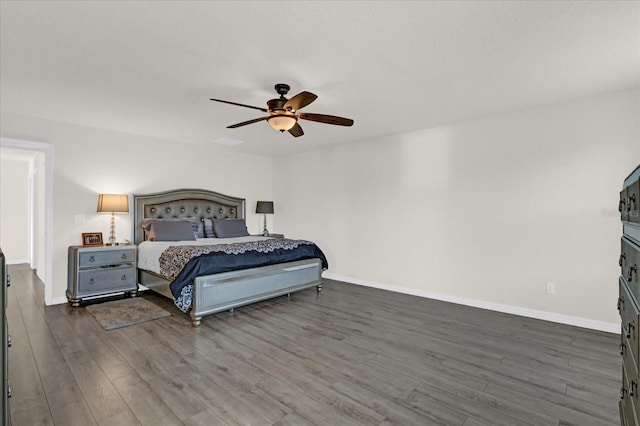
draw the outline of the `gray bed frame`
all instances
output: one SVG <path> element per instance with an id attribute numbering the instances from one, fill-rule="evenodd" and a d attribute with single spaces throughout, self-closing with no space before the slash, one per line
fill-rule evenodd
<path id="1" fill-rule="evenodd" d="M 320 258 L 310 259 L 197 277 L 194 281 L 192 306 L 190 313 L 193 326 L 199 326 L 203 316 L 242 306 L 259 301 L 287 294 L 315 286 L 319 293 L 322 289 L 322 267 Z M 140 225 L 145 218 L 163 218 L 196 217 L 201 224 L 203 218 L 245 218 L 245 199 L 229 196 L 203 189 L 181 189 L 149 194 L 134 195 L 134 240 L 137 245 L 145 240 L 144 231 Z M 170 282 L 154 272 L 138 269 L 138 283 L 173 300 L 173 296 L 169 288 Z"/>

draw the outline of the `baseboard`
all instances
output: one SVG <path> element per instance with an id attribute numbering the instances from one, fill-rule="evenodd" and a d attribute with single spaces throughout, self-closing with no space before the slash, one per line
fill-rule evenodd
<path id="1" fill-rule="evenodd" d="M 10 260 L 7 259 L 6 262 L 7 265 L 27 264 L 29 264 L 29 260 L 28 259 Z"/>
<path id="2" fill-rule="evenodd" d="M 49 304 L 46 305 L 48 306 L 63 304 L 66 304 L 68 301 L 66 297 L 55 297 L 57 298 L 53 298 Z"/>
<path id="3" fill-rule="evenodd" d="M 329 279 L 401 293 L 459 304 L 474 307 L 521 316 L 590 329 L 617 334 L 620 334 L 620 323 L 612 323 L 550 312 L 537 310 L 515 306 L 496 303 L 480 300 L 438 293 L 419 289 L 387 284 L 345 276 L 337 275 L 325 272 L 322 277 Z"/>

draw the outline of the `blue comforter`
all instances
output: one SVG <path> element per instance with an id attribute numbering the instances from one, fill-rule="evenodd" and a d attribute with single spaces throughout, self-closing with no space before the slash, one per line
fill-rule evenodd
<path id="1" fill-rule="evenodd" d="M 322 270 L 326 270 L 328 265 L 325 255 L 313 242 L 302 240 L 278 239 L 270 239 L 257 241 L 211 245 L 205 245 L 171 246 L 164 251 L 160 258 L 160 269 L 162 274 L 173 280 L 170 286 L 176 306 L 184 312 L 189 310 L 192 300 L 192 290 L 194 279 L 198 276 L 208 275 L 306 259 L 319 258 L 322 263 Z"/>

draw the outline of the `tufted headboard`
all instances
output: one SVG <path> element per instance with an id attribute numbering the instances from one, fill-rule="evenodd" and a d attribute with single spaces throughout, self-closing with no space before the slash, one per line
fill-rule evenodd
<path id="1" fill-rule="evenodd" d="M 203 218 L 245 218 L 245 199 L 229 196 L 203 189 L 179 189 L 149 194 L 133 195 L 134 203 L 134 243 L 138 244 L 144 241 L 144 231 L 140 225 L 147 218 L 165 218 L 196 217 L 200 223 Z"/>

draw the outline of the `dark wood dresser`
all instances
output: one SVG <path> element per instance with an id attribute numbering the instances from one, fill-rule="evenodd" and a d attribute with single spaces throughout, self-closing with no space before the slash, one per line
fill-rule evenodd
<path id="1" fill-rule="evenodd" d="M 8 332 L 8 325 L 6 319 L 7 297 L 7 291 L 9 284 L 9 277 L 6 264 L 6 260 L 0 248 L 0 280 L 2 284 L 2 291 L 0 291 L 0 306 L 2 306 L 2 314 L 0 315 L 2 334 L 2 340 L 0 343 L 2 347 L 1 351 L 2 355 L 2 385 L 1 422 L 2 426 L 11 425 L 9 409 L 9 399 L 11 395 L 11 391 L 8 380 L 8 349 L 11 345 L 11 341 Z"/>
<path id="2" fill-rule="evenodd" d="M 619 206 L 623 228 L 619 261 L 620 271 L 618 308 L 621 318 L 621 335 L 620 352 L 622 356 L 622 375 L 620 408 L 621 424 L 625 426 L 634 426 L 639 425 L 640 406 L 639 370 L 640 336 L 640 280 L 638 275 L 640 264 L 640 216 L 639 212 L 640 198 L 640 165 L 624 181 L 623 188 L 620 193 Z"/>

